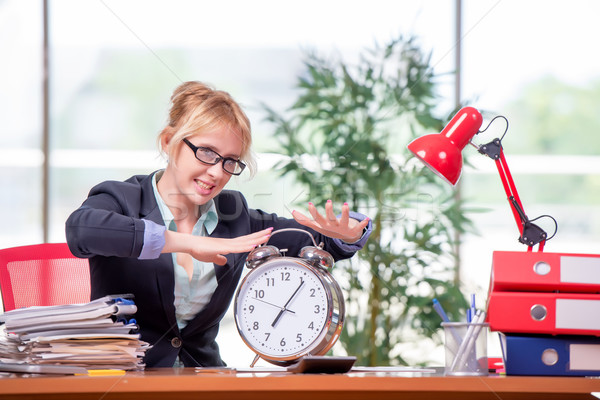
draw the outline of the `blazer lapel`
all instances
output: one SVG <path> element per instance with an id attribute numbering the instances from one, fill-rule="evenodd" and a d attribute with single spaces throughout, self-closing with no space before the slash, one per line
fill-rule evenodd
<path id="1" fill-rule="evenodd" d="M 175 313 L 174 298 L 174 288 L 175 284 L 174 275 L 174 267 L 171 254 L 161 254 L 160 258 L 165 268 L 155 269 L 156 273 L 156 280 L 162 305 L 170 325 L 176 327 L 177 325 Z M 157 204 L 152 185 L 152 181 L 155 173 L 161 173 L 158 171 L 149 175 L 141 182 L 142 190 L 142 195 L 140 211 L 140 217 L 154 222 L 161 225 L 164 225 L 163 217 Z"/>

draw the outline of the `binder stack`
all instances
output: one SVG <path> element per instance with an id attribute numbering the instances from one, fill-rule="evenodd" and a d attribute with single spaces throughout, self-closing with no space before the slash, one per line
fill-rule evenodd
<path id="1" fill-rule="evenodd" d="M 488 319 L 490 331 L 499 331 L 506 373 L 511 375 L 600 376 L 600 255 L 534 252 L 494 252 L 488 302 Z"/>
<path id="2" fill-rule="evenodd" d="M 88 303 L 53 306 L 40 306 L 15 309 L 0 315 L 1 332 L 0 337 L 0 363 L 32 365 L 52 365 L 75 366 L 87 369 L 107 369 L 136 370 L 143 369 L 143 356 L 150 345 L 140 340 L 136 323 L 133 317 L 138 309 L 129 296 L 107 296 Z"/>

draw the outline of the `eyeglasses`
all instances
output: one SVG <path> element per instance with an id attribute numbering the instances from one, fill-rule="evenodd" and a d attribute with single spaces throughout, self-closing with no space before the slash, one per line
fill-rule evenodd
<path id="1" fill-rule="evenodd" d="M 246 166 L 243 162 L 231 158 L 223 157 L 216 152 L 206 147 L 198 147 L 194 145 L 188 140 L 184 138 L 183 142 L 193 150 L 197 159 L 204 164 L 215 165 L 221 161 L 223 170 L 228 173 L 234 175 L 240 175 Z"/>

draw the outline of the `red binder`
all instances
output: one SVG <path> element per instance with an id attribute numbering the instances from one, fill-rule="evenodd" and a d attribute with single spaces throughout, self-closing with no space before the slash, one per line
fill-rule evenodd
<path id="1" fill-rule="evenodd" d="M 600 293 L 600 255 L 535 252 L 517 252 L 495 251 L 493 255 L 490 291 L 523 291 L 527 292 L 548 291 Z"/>
<path id="2" fill-rule="evenodd" d="M 587 335 L 600 336 L 600 294 L 568 293 L 514 292 L 500 292 L 494 291 L 489 294 L 488 305 L 488 320 L 491 331 L 497 331 L 511 333 L 562 334 Z"/>

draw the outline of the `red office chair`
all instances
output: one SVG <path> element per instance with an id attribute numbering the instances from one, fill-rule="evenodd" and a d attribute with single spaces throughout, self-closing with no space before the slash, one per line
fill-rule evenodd
<path id="1" fill-rule="evenodd" d="M 0 249 L 0 286 L 4 311 L 9 311 L 16 308 L 35 306 L 42 306 L 78 303 L 85 303 L 90 301 L 90 283 L 89 264 L 87 259 L 80 259 L 72 255 L 66 243 L 41 244 Z"/>

